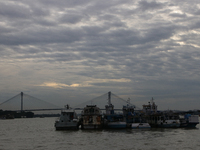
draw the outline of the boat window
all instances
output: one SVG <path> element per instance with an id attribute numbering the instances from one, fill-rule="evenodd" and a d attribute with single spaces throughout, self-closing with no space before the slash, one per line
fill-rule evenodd
<path id="1" fill-rule="evenodd" d="M 90 110 L 90 113 L 94 113 L 94 109 L 92 107 Z"/>
<path id="2" fill-rule="evenodd" d="M 70 113 L 70 118 L 72 121 L 73 117 L 73 113 Z"/>

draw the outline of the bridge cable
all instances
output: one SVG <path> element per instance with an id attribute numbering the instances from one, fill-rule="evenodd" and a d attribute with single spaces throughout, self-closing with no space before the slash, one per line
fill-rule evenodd
<path id="1" fill-rule="evenodd" d="M 21 95 L 21 93 L 5 101 L 0 104 L 1 105 L 8 102 L 9 101 L 10 101 L 17 97 Z"/>

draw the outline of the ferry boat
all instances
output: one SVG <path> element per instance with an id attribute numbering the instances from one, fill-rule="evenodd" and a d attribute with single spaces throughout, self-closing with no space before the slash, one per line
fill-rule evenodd
<path id="1" fill-rule="evenodd" d="M 81 127 L 83 129 L 101 129 L 102 127 L 102 117 L 101 110 L 95 105 L 87 105 L 82 112 L 81 119 L 82 120 Z"/>
<path id="2" fill-rule="evenodd" d="M 108 92 L 108 105 L 105 106 L 106 112 L 104 115 L 104 126 L 105 128 L 116 129 L 121 129 L 126 128 L 126 120 L 125 122 L 123 114 L 115 114 L 114 111 L 114 105 L 111 104 L 111 92 Z"/>
<path id="3" fill-rule="evenodd" d="M 55 125 L 54 125 L 57 131 L 58 130 L 62 130 L 73 129 L 77 129 L 79 128 L 79 124 L 77 115 L 75 111 L 73 110 L 75 109 L 70 108 L 68 104 L 67 106 L 66 104 L 65 109 L 61 110 L 61 114 L 58 120 L 55 121 Z"/>
<path id="4" fill-rule="evenodd" d="M 198 123 L 199 125 L 199 116 L 197 115 L 185 114 L 183 117 L 181 114 L 180 119 L 180 127 L 187 128 L 195 128 Z"/>

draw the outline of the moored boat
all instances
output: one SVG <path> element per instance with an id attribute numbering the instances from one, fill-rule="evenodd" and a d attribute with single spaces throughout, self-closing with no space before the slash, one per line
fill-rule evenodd
<path id="1" fill-rule="evenodd" d="M 180 116 L 180 127 L 187 128 L 195 128 L 198 123 L 199 125 L 199 116 L 197 115 L 185 114 L 184 116 Z"/>
<path id="2" fill-rule="evenodd" d="M 166 128 L 176 128 L 180 127 L 180 122 L 178 116 L 174 115 L 164 114 L 160 113 L 162 114 L 150 115 L 148 118 L 148 123 L 152 126 L 150 127 Z"/>
<path id="3" fill-rule="evenodd" d="M 171 111 L 163 112 L 158 112 L 157 110 L 157 106 L 153 100 L 153 98 L 152 98 L 148 105 L 143 105 L 143 111 L 147 117 L 147 123 L 149 123 L 151 127 L 164 128 L 176 128 L 180 127 L 180 123 L 179 116 Z"/>
<path id="4" fill-rule="evenodd" d="M 134 110 L 135 106 L 131 104 L 130 103 L 130 99 L 127 100 L 127 105 L 125 106 L 123 106 L 123 114 L 126 120 L 127 126 L 127 128 L 137 129 L 150 128 L 152 127 L 150 126 L 148 122 L 147 124 L 145 117 L 142 113 L 136 112 L 134 112 Z"/>
<path id="5" fill-rule="evenodd" d="M 111 114 L 109 115 L 105 115 L 104 118 L 104 126 L 105 128 L 114 129 L 121 129 L 126 128 L 126 121 L 125 123 L 123 115 L 119 114 Z"/>
<path id="6" fill-rule="evenodd" d="M 104 126 L 105 128 L 116 129 L 121 129 L 126 128 L 127 124 L 126 126 L 126 120 L 125 122 L 123 114 L 115 114 L 114 109 L 114 105 L 111 104 L 111 92 L 109 92 L 108 95 L 108 105 L 105 106 L 106 112 L 104 115 Z"/>
<path id="7" fill-rule="evenodd" d="M 101 129 L 102 127 L 102 117 L 101 110 L 95 105 L 87 105 L 84 109 L 81 116 L 81 120 L 82 120 L 81 124 L 81 128 L 84 129 Z"/>
<path id="8" fill-rule="evenodd" d="M 61 110 L 61 114 L 58 120 L 55 121 L 55 125 L 54 125 L 56 129 L 57 130 L 61 130 L 74 129 L 78 129 L 79 126 L 78 119 L 77 115 L 75 111 L 68 106 L 70 105 L 66 105 L 65 109 Z"/>
<path id="9" fill-rule="evenodd" d="M 123 111 L 123 115 L 124 117 L 128 128 L 131 128 L 132 124 L 133 123 L 135 119 L 134 118 L 136 114 L 135 114 L 134 110 L 135 106 L 130 104 L 130 99 L 127 100 L 127 105 L 125 106 L 123 106 L 122 111 Z"/>

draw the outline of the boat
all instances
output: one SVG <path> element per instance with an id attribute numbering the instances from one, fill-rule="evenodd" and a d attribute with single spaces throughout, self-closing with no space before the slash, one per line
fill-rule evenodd
<path id="1" fill-rule="evenodd" d="M 123 114 L 126 119 L 127 127 L 128 128 L 136 129 L 151 128 L 151 125 L 150 127 L 149 123 L 146 122 L 145 117 L 146 116 L 144 116 L 140 113 L 136 113 L 134 110 L 135 106 L 131 104 L 130 103 L 130 97 L 127 101 L 127 105 L 125 106 L 123 106 Z"/>
<path id="2" fill-rule="evenodd" d="M 56 120 L 54 125 L 56 129 L 57 130 L 61 130 L 74 129 L 78 129 L 79 127 L 79 123 L 77 115 L 75 111 L 73 110 L 75 109 L 70 108 L 69 105 L 66 105 L 64 109 L 61 110 L 61 114 L 58 120 Z"/>
<path id="3" fill-rule="evenodd" d="M 154 100 L 152 96 L 152 98 L 150 102 L 149 101 L 147 105 L 143 105 L 143 110 L 142 108 L 143 113 L 147 115 L 155 114 L 159 111 L 157 111 L 157 106 L 153 100 Z"/>
<path id="4" fill-rule="evenodd" d="M 111 104 L 111 92 L 108 92 L 108 105 L 105 106 L 106 112 L 104 115 L 104 126 L 105 128 L 114 129 L 121 129 L 126 128 L 127 124 L 126 126 L 126 122 L 124 118 L 123 114 L 116 114 L 114 111 L 114 105 Z"/>
<path id="5" fill-rule="evenodd" d="M 122 114 L 108 114 L 110 115 L 105 115 L 104 118 L 104 126 L 105 128 L 114 129 L 122 129 L 126 128 L 126 125 L 127 127 L 125 120 L 124 122 L 124 118 Z"/>
<path id="6" fill-rule="evenodd" d="M 166 128 L 176 128 L 180 127 L 180 123 L 179 116 L 171 111 L 162 112 L 158 112 L 157 110 L 157 106 L 153 100 L 153 98 L 152 98 L 148 105 L 143 105 L 143 111 L 147 117 L 146 116 L 147 120 L 147 123 L 149 123 L 151 127 Z"/>
<path id="7" fill-rule="evenodd" d="M 178 116 L 176 115 L 167 114 L 159 113 L 160 114 L 150 115 L 148 118 L 148 123 L 149 123 L 151 127 L 166 128 L 176 128 L 180 127 L 180 121 Z"/>
<path id="8" fill-rule="evenodd" d="M 199 116 L 197 115 L 185 114 L 184 116 L 180 115 L 180 127 L 187 128 L 195 128 L 198 123 L 199 125 Z"/>
<path id="9" fill-rule="evenodd" d="M 95 105 L 87 105 L 82 112 L 81 119 L 81 129 L 101 129 L 102 127 L 102 117 L 101 110 Z"/>
<path id="10" fill-rule="evenodd" d="M 130 99 L 127 100 L 127 105 L 124 105 L 122 109 L 124 118 L 125 118 L 126 122 L 128 128 L 131 128 L 133 121 L 134 123 L 134 118 L 136 115 L 136 113 L 134 111 L 135 106 L 130 104 Z"/>

